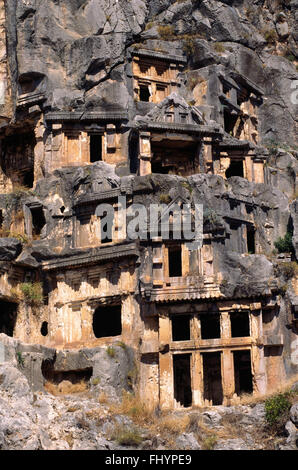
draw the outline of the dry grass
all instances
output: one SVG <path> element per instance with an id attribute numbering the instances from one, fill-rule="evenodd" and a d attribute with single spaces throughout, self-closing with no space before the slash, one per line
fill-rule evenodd
<path id="1" fill-rule="evenodd" d="M 260 395 L 244 394 L 241 395 L 241 405 L 255 405 L 259 403 L 263 403 L 269 398 L 271 398 L 276 395 L 280 393 L 282 393 L 289 392 L 294 383 L 298 382 L 298 375 L 295 375 L 294 377 L 289 380 L 285 381 L 281 384 L 273 391 L 264 395 Z"/>
<path id="2" fill-rule="evenodd" d="M 143 402 L 136 396 L 127 392 L 123 392 L 122 400 L 120 404 L 114 403 L 110 404 L 110 412 L 113 414 L 122 414 L 127 415 L 131 417 L 135 423 L 144 425 L 149 424 L 154 420 L 154 416 L 153 409 Z"/>
<path id="3" fill-rule="evenodd" d="M 74 438 L 72 434 L 64 433 L 61 437 L 63 440 L 67 442 L 70 448 L 71 450 L 74 444 Z"/>
<path id="4" fill-rule="evenodd" d="M 180 434 L 185 433 L 189 426 L 189 421 L 190 423 L 189 417 L 188 415 L 184 416 L 166 415 L 166 416 L 159 418 L 155 425 L 156 430 L 163 434 L 164 433 L 168 433 L 172 435 Z"/>
<path id="5" fill-rule="evenodd" d="M 186 432 L 186 431 L 190 429 L 190 419 L 189 415 L 184 414 L 174 414 L 170 412 L 164 412 L 159 415 L 154 411 L 153 407 L 149 407 L 137 397 L 124 391 L 122 402 L 119 404 L 110 404 L 109 410 L 111 414 L 121 414 L 129 416 L 132 419 L 133 423 L 146 429 L 152 438 L 157 435 L 162 435 L 170 447 L 175 444 L 175 437 Z"/>
<path id="6" fill-rule="evenodd" d="M 45 390 L 55 396 L 72 394 L 81 393 L 87 391 L 88 387 L 88 383 L 83 380 L 79 382 L 74 384 L 69 381 L 65 380 L 58 384 L 55 384 L 50 382 L 46 382 L 44 386 Z"/>
<path id="7" fill-rule="evenodd" d="M 80 409 L 78 405 L 73 405 L 75 406 L 70 406 L 67 410 L 67 412 L 72 412 L 70 413 L 78 411 Z"/>
<path id="8" fill-rule="evenodd" d="M 142 443 L 143 439 L 140 433 L 137 429 L 134 429 L 124 425 L 120 424 L 116 425 L 112 433 L 111 438 L 113 440 L 117 441 L 118 444 L 125 446 L 130 446 L 137 447 Z"/>
<path id="9" fill-rule="evenodd" d="M 104 404 L 108 403 L 108 397 L 104 391 L 102 391 L 99 395 L 98 400 L 100 404 Z"/>
<path id="10" fill-rule="evenodd" d="M 102 408 L 94 408 L 86 412 L 86 418 L 90 419 L 90 420 L 94 421 L 94 423 L 97 427 L 101 427 L 105 421 L 106 420 L 106 416 Z"/>
<path id="11" fill-rule="evenodd" d="M 242 416 L 241 414 L 234 413 L 230 414 L 227 414 L 222 417 L 220 424 L 223 428 L 216 430 L 216 435 L 218 439 L 228 439 L 245 438 L 245 429 L 239 424 Z"/>
<path id="12" fill-rule="evenodd" d="M 158 33 L 160 38 L 163 40 L 170 40 L 174 38 L 175 32 L 174 27 L 171 25 L 159 25 L 157 29 L 158 29 Z"/>
<path id="13" fill-rule="evenodd" d="M 202 450 L 213 450 L 218 440 L 218 437 L 214 434 L 212 434 L 204 439 L 201 444 L 202 448 Z"/>

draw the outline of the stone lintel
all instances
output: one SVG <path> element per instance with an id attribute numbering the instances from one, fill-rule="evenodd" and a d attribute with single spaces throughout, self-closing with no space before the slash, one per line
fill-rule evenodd
<path id="1" fill-rule="evenodd" d="M 96 263 L 111 261 L 109 260 L 130 257 L 138 257 L 139 255 L 138 249 L 135 243 L 130 244 L 122 245 L 115 245 L 94 250 L 87 253 L 83 253 L 79 255 L 74 255 L 67 258 L 61 259 L 57 258 L 53 260 L 42 262 L 42 269 L 45 271 L 49 271 L 72 267 L 75 268 L 87 265 L 98 264 Z"/>
<path id="2" fill-rule="evenodd" d="M 127 112 L 116 112 L 118 111 L 112 112 L 62 112 L 64 111 L 58 112 L 50 112 L 45 115 L 46 122 L 54 122 L 77 121 L 124 121 L 122 120 L 128 121 L 128 116 Z"/>
<path id="3" fill-rule="evenodd" d="M 131 52 L 133 56 L 134 60 L 139 60 L 139 57 L 146 57 L 154 59 L 158 59 L 164 61 L 169 61 L 175 65 L 178 63 L 185 64 L 187 63 L 187 59 L 185 57 L 178 55 L 167 54 L 160 52 L 151 50 L 143 49 L 132 49 Z"/>
<path id="4" fill-rule="evenodd" d="M 75 200 L 74 205 L 73 207 L 77 207 L 81 205 L 85 205 L 89 203 L 104 201 L 105 200 L 116 199 L 120 196 L 121 192 L 120 188 L 116 188 L 108 191 L 104 191 L 99 193 L 91 193 L 81 197 Z"/>
<path id="5" fill-rule="evenodd" d="M 25 94 L 19 95 L 17 102 L 17 107 L 32 105 L 46 100 L 46 97 L 44 93 L 29 93 Z"/>
<path id="6" fill-rule="evenodd" d="M 260 87 L 257 85 L 246 76 L 244 76 L 238 72 L 231 72 L 230 75 L 238 84 L 240 82 L 242 86 L 249 88 L 253 92 L 257 95 L 264 95 L 264 90 Z"/>
<path id="7" fill-rule="evenodd" d="M 190 134 L 209 136 L 218 135 L 222 135 L 222 131 L 220 126 L 202 125 L 182 124 L 178 123 L 162 122 L 139 122 L 136 127 L 143 130 L 155 130 L 176 132 Z"/>
<path id="8" fill-rule="evenodd" d="M 203 350 L 215 351 L 224 349 L 229 348 L 233 348 L 234 350 L 251 347 L 253 341 L 251 337 L 245 337 L 241 338 L 232 338 L 226 339 L 222 338 L 209 340 L 205 340 L 199 339 L 187 341 L 180 341 L 170 342 L 169 349 L 170 347 L 170 351 L 186 351 L 202 349 Z"/>

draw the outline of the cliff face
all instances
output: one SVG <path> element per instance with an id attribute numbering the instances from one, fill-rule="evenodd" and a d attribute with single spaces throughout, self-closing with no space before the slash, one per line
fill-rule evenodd
<path id="1" fill-rule="evenodd" d="M 237 70 L 264 88 L 266 99 L 261 109 L 261 137 L 294 145 L 295 133 L 295 105 L 291 100 L 291 83 L 297 77 L 293 65 L 297 52 L 296 5 L 294 1 L 252 2 L 248 5 L 244 2 L 198 1 L 121 1 L 108 2 L 101 0 L 59 2 L 30 0 L 30 2 L 6 2 L 6 24 L 9 61 L 12 67 L 12 87 L 14 98 L 21 79 L 31 77 L 36 80 L 38 90 L 46 93 L 47 100 L 45 106 L 55 110 L 80 110 L 106 107 L 127 109 L 133 105 L 125 75 L 125 61 L 127 49 L 134 44 L 141 45 L 146 43 L 149 48 L 182 54 L 186 50 L 189 54 L 189 67 L 196 69 L 205 65 L 221 63 Z"/>
<path id="2" fill-rule="evenodd" d="M 0 3 L 0 333 L 17 338 L 10 355 L 0 355 L 0 362 L 12 362 L 26 353 L 23 372 L 36 390 L 66 382 L 88 382 L 95 394 L 119 395 L 122 387 L 139 393 L 153 407 L 168 409 L 193 406 L 238 405 L 244 392 L 262 395 L 276 390 L 281 383 L 297 375 L 297 321 L 298 301 L 297 264 L 298 242 L 297 189 L 297 1 L 275 1 L 143 0 L 8 0 Z M 129 238 L 123 231 L 123 197 L 128 210 L 142 205 L 145 220 L 152 205 L 164 205 L 162 209 L 203 206 L 202 246 L 190 246 L 185 237 L 173 240 L 173 229 L 165 240 L 145 227 L 146 237 Z M 108 238 L 102 238 L 104 224 L 97 208 L 105 204 L 113 209 L 114 218 Z M 122 372 L 107 361 L 115 347 Z M 19 341 L 40 346 L 20 345 Z"/>

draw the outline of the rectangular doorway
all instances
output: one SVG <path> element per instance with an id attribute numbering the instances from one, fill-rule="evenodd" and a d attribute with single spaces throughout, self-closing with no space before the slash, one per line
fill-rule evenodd
<path id="1" fill-rule="evenodd" d="M 17 314 L 18 306 L 16 303 L 4 301 L 5 300 L 0 300 L 0 333 L 4 333 L 8 336 L 13 337 L 17 318 Z"/>
<path id="2" fill-rule="evenodd" d="M 213 353 L 203 353 L 203 366 L 204 388 L 204 399 L 212 402 L 212 406 L 222 405 L 223 399 L 222 375 L 221 368 L 221 352 L 215 352 Z"/>
<path id="3" fill-rule="evenodd" d="M 251 365 L 251 354 L 250 350 L 242 350 L 240 351 L 233 351 L 234 361 L 235 386 L 235 392 L 239 397 L 243 393 L 253 393 L 253 385 Z"/>
<path id="4" fill-rule="evenodd" d="M 188 407 L 192 406 L 192 399 L 191 376 L 191 354 L 179 354 L 173 356 L 174 385 L 174 398 L 180 405 L 184 407 Z"/>
<path id="5" fill-rule="evenodd" d="M 93 163 L 97 162 L 102 160 L 102 135 L 100 134 L 90 134 L 90 162 Z"/>

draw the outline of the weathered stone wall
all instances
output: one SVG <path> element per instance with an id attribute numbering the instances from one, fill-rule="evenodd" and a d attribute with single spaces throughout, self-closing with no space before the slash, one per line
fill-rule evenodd
<path id="1" fill-rule="evenodd" d="M 59 350 L 56 366 L 48 363 L 51 374 L 94 368 L 103 375 L 106 388 L 128 387 L 127 377 L 135 350 L 136 389 L 151 405 L 166 408 L 238 403 L 243 391 L 265 394 L 297 373 L 297 256 L 297 177 L 296 116 L 293 84 L 297 78 L 297 36 L 293 19 L 298 10 L 295 2 L 259 2 L 259 6 L 240 2 L 139 0 L 110 2 L 104 0 L 23 2 L 0 2 L 0 97 L 3 83 L 4 99 L 0 106 L 0 330 L 24 342 L 35 343 Z M 190 251 L 184 240 L 129 241 L 123 233 L 118 196 L 126 197 L 128 207 L 132 204 L 204 204 L 204 246 Z M 104 243 L 101 239 L 102 223 L 95 211 L 100 203 L 112 204 L 116 212 L 111 239 Z M 42 384 L 40 368 L 45 357 L 53 361 L 53 355 L 39 346 L 35 359 L 27 349 L 24 358 L 30 374 Z M 231 315 L 248 311 L 249 333 L 232 336 Z M 100 363 L 108 347 L 115 348 L 125 367 L 115 364 L 109 380 L 109 362 L 100 371 Z M 214 338 L 201 338 L 205 313 L 211 322 L 219 314 L 219 334 Z M 42 283 L 42 298 L 36 303 L 24 296 L 23 284 Z M 182 328 L 187 338 L 174 340 L 175 319 L 188 318 Z M 286 235 L 294 243 L 279 254 L 274 250 L 277 239 Z M 113 331 L 106 326 L 113 311 L 119 323 Z M 79 353 L 63 351 L 84 348 L 89 359 L 85 363 Z M 181 272 L 173 274 L 173 246 Z M 92 363 L 93 351 L 98 362 Z"/>

